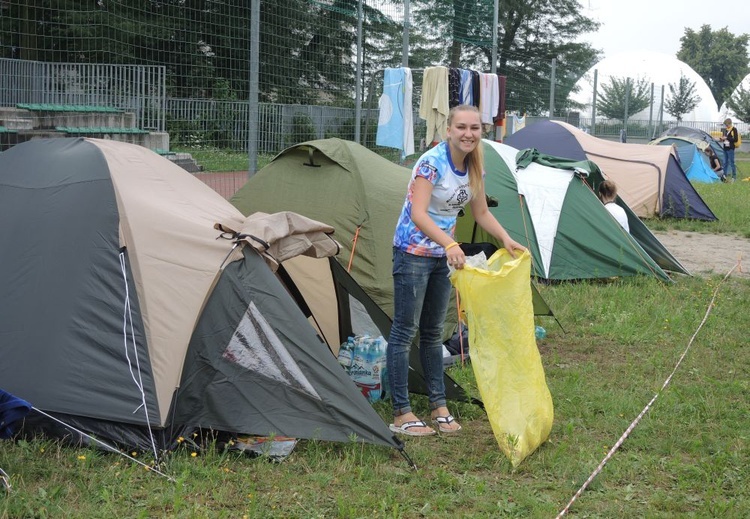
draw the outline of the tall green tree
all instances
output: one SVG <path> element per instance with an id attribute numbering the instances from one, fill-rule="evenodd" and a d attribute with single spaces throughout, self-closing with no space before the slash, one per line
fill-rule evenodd
<path id="1" fill-rule="evenodd" d="M 682 74 L 677 84 L 671 83 L 668 86 L 670 93 L 664 104 L 664 108 L 668 113 L 676 118 L 679 123 L 684 115 L 690 112 L 701 102 L 701 98 L 696 92 L 696 84 L 683 74 Z"/>
<path id="2" fill-rule="evenodd" d="M 744 121 L 750 121 L 750 89 L 747 89 L 741 84 L 726 101 L 727 107 L 735 113 L 738 118 Z"/>
<path id="3" fill-rule="evenodd" d="M 650 103 L 650 84 L 647 80 L 642 78 L 636 79 L 611 76 L 608 82 L 601 85 L 601 90 L 597 95 L 597 111 L 608 118 L 620 120 L 626 123 L 631 116 L 647 108 Z"/>
<path id="4" fill-rule="evenodd" d="M 18 42 L 12 57 L 37 61 L 73 63 L 163 65 L 167 68 L 169 94 L 178 96 L 210 97 L 218 75 L 215 62 L 216 52 L 211 46 L 212 28 L 227 26 L 216 21 L 218 3 L 207 0 L 100 0 L 96 2 L 79 0 L 5 0 L 4 19 L 13 20 L 6 33 L 6 25 L 2 24 L 0 40 Z"/>
<path id="5" fill-rule="evenodd" d="M 336 104 L 353 104 L 355 89 L 357 59 L 358 0 L 335 0 L 331 3 L 308 0 L 308 11 L 317 13 L 301 52 L 304 67 L 301 71 L 305 82 L 313 86 L 316 104 L 337 102 Z M 395 66 L 401 62 L 402 33 L 401 22 L 388 17 L 380 10 L 372 7 L 362 2 L 362 60 L 363 84 L 367 86 L 372 75 L 388 66 Z M 320 93 L 322 89 L 327 92 L 321 100 Z"/>
<path id="6" fill-rule="evenodd" d="M 702 25 L 698 31 L 689 28 L 685 28 L 685 34 L 680 38 L 681 46 L 677 54 L 677 58 L 689 65 L 706 81 L 718 105 L 722 104 L 748 72 L 748 49 L 749 37 L 747 33 L 736 36 L 729 32 L 726 27 L 716 31 L 712 30 L 710 25 Z"/>
<path id="7" fill-rule="evenodd" d="M 508 109 L 537 114 L 549 108 L 552 59 L 556 59 L 555 108 L 561 111 L 568 109 L 568 97 L 577 80 L 598 60 L 599 53 L 588 44 L 576 42 L 580 35 L 598 29 L 598 23 L 582 14 L 578 0 L 505 0 L 500 3 L 498 15 L 497 72 L 507 77 L 506 94 L 506 105 Z M 431 65 L 440 64 L 485 71 L 490 71 L 493 52 L 492 43 L 493 0 L 478 0 L 467 3 L 460 0 L 415 0 L 415 26 L 431 28 L 427 32 L 433 36 L 429 44 L 444 50 L 442 60 Z M 450 35 L 450 40 L 446 41 L 446 35 Z"/>

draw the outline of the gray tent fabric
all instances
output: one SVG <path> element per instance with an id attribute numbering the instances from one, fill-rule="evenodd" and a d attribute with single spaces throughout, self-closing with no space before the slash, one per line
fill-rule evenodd
<path id="1" fill-rule="evenodd" d="M 357 428 L 341 426 L 353 408 L 364 415 L 373 411 L 337 362 L 321 363 L 317 360 L 324 357 L 333 358 L 327 346 L 321 342 L 289 296 L 257 254 L 246 250 L 242 261 L 228 265 L 210 299 L 193 335 L 186 359 L 184 373 L 176 400 L 175 422 L 197 426 L 206 422 L 221 430 L 242 430 L 253 434 L 301 437 L 346 442 L 352 433 L 371 443 L 392 445 L 392 441 L 380 434 L 380 422 L 372 422 L 379 427 L 368 428 L 365 422 Z M 306 344 L 305 348 L 289 347 L 295 344 Z M 349 387 L 354 391 L 338 391 Z"/>
<path id="2" fill-rule="evenodd" d="M 140 420 L 131 413 L 141 404 L 141 398 L 134 391 L 129 369 L 117 369 L 122 352 L 122 304 L 124 291 L 136 292 L 132 277 L 124 282 L 120 260 L 117 203 L 104 158 L 97 148 L 66 139 L 44 146 L 17 146 L 0 154 L 0 205 L 4 211 L 0 223 L 0 248 L 2 255 L 0 274 L 0 335 L 3 361 L 0 365 L 0 377 L 6 389 L 41 408 L 61 413 L 131 423 Z M 141 351 L 141 375 L 150 416 L 158 416 L 158 406 L 153 396 L 153 375 L 148 351 Z M 145 333 L 138 298 L 131 299 L 133 338 L 142 344 Z M 60 345 L 96 345 L 92 347 L 64 347 Z M 128 270 L 130 266 L 126 255 L 122 257 Z M 116 308 L 120 311 L 102 311 Z"/>
<path id="3" fill-rule="evenodd" d="M 72 426 L 123 445 L 145 449 L 174 447 L 177 437 L 199 428 L 233 433 L 286 436 L 343 441 L 358 440 L 402 449 L 403 445 L 359 392 L 259 252 L 213 226 L 221 222 L 245 229 L 247 219 L 219 195 L 172 162 L 145 148 L 115 141 L 79 138 L 33 140 L 0 153 L 0 251 L 0 338 L 0 379 L 5 389 Z M 72 431 L 32 413 L 28 429 L 69 437 Z M 332 241 L 324 234 L 310 243 Z"/>

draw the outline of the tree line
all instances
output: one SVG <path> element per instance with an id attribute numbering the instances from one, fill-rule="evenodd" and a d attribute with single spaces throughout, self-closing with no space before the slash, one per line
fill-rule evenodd
<path id="1" fill-rule="evenodd" d="M 725 103 L 741 120 L 750 121 L 750 90 L 740 84 L 750 70 L 748 66 L 748 42 L 750 37 L 746 34 L 732 35 L 726 27 L 715 31 L 708 25 L 704 25 L 697 31 L 687 28 L 680 40 L 681 46 L 676 57 L 691 67 L 706 82 L 719 108 Z M 597 96 L 597 111 L 608 118 L 626 121 L 630 115 L 638 113 L 648 107 L 651 102 L 650 81 L 646 78 L 610 77 L 608 81 L 602 85 L 601 91 Z M 665 111 L 679 121 L 702 101 L 696 90 L 696 83 L 683 74 L 676 82 L 667 84 L 668 92 L 663 105 Z"/>
<path id="2" fill-rule="evenodd" d="M 248 91 L 251 14 L 250 0 L 4 0 L 0 5 L 0 57 L 52 62 L 165 65 L 167 71 L 169 96 L 190 98 L 245 99 Z M 506 108 L 530 114 L 545 113 L 550 102 L 550 63 L 555 59 L 554 107 L 560 113 L 578 108 L 568 97 L 578 79 L 600 59 L 601 54 L 587 43 L 577 42 L 580 35 L 598 30 L 598 23 L 584 15 L 578 0 L 503 0 L 499 1 L 497 47 L 492 49 L 493 0 L 411 0 L 408 62 L 415 69 L 438 65 L 489 71 L 494 53 L 498 73 L 507 77 Z M 261 102 L 352 105 L 356 88 L 358 0 L 260 0 L 259 83 Z M 742 91 L 731 98 L 731 89 L 748 73 L 748 35 L 733 36 L 726 28 L 714 31 L 706 24 L 697 31 L 686 29 L 678 56 L 704 78 L 720 105 L 724 100 L 740 116 L 749 112 L 750 92 Z M 362 96 L 375 91 L 383 69 L 402 65 L 403 22 L 400 18 L 400 1 L 377 8 L 362 2 Z M 612 78 L 597 100 L 599 113 L 612 118 L 623 118 L 626 96 L 630 114 L 637 113 L 648 94 L 641 79 Z M 700 101 L 688 79 L 683 77 L 671 87 L 665 110 L 679 119 Z"/>
<path id="3" fill-rule="evenodd" d="M 4 0 L 0 6 L 0 56 L 50 62 L 166 65 L 169 96 L 242 100 L 248 93 L 251 14 L 249 0 Z M 259 85 L 262 102 L 345 105 L 353 104 L 356 78 L 356 54 L 358 15 L 358 0 L 260 0 Z M 550 63 L 554 57 L 558 63 L 554 105 L 563 111 L 568 105 L 567 97 L 576 80 L 599 59 L 599 53 L 588 44 L 575 42 L 580 34 L 596 30 L 597 23 L 582 15 L 577 0 L 502 0 L 498 13 L 497 72 L 508 77 L 507 108 L 536 114 L 549 107 Z M 492 40 L 493 0 L 411 0 L 411 21 L 409 35 L 409 66 L 414 69 L 441 65 L 489 72 L 493 53 Z M 394 2 L 378 9 L 363 2 L 362 95 L 368 92 L 386 67 L 402 66 L 403 23 L 400 17 L 401 2 Z"/>

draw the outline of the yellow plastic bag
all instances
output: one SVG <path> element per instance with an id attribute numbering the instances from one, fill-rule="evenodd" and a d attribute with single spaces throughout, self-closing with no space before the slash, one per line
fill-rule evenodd
<path id="1" fill-rule="evenodd" d="M 553 406 L 536 342 L 530 278 L 531 258 L 527 251 L 514 260 L 505 249 L 500 249 L 489 258 L 487 270 L 468 266 L 451 274 L 451 281 L 458 289 L 462 308 L 466 313 L 468 320 L 471 360 L 477 383 L 494 435 L 501 449 L 515 467 L 549 437 L 554 415 Z"/>

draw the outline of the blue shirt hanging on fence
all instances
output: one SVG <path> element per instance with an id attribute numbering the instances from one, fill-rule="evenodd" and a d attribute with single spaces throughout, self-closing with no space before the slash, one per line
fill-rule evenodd
<path id="1" fill-rule="evenodd" d="M 402 67 L 397 69 L 389 68 L 385 69 L 383 93 L 379 101 L 379 119 L 376 140 L 377 145 L 395 148 L 402 150 L 402 158 L 414 153 L 414 141 L 412 97 L 412 78 L 410 69 Z"/>
<path id="2" fill-rule="evenodd" d="M 471 70 L 461 69 L 461 87 L 460 96 L 459 100 L 460 104 L 471 105 L 477 106 L 475 104 L 473 93 L 473 78 Z"/>

